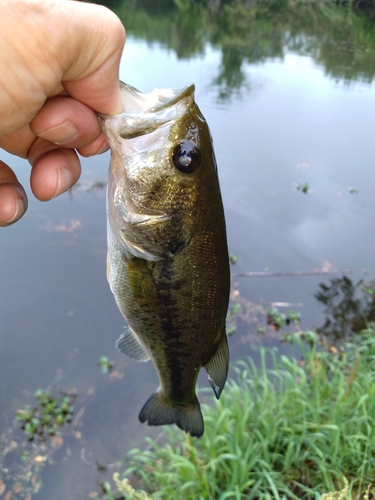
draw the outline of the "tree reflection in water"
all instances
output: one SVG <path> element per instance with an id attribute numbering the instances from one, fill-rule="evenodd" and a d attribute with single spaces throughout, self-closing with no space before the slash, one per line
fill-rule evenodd
<path id="1" fill-rule="evenodd" d="M 319 333 L 334 340 L 344 339 L 365 328 L 369 322 L 375 321 L 375 280 L 368 282 L 361 280 L 355 284 L 346 276 L 338 278 L 332 278 L 329 284 L 321 283 L 319 286 L 319 290 L 315 295 L 318 301 L 324 305 L 326 318 L 324 324 L 317 329 Z"/>
<path id="2" fill-rule="evenodd" d="M 115 11 L 124 22 L 128 35 L 153 43 L 158 42 L 174 52 L 179 59 L 188 59 L 204 53 L 208 46 L 220 50 L 222 59 L 210 87 L 217 92 L 217 100 L 221 102 L 240 97 L 251 88 L 251 75 L 245 65 L 260 63 L 273 59 L 281 59 L 289 52 L 311 57 L 316 63 L 324 67 L 326 74 L 333 79 L 349 85 L 355 81 L 372 82 L 375 75 L 375 33 L 372 15 L 345 7 L 323 2 L 301 3 L 289 0 L 96 0 Z"/>

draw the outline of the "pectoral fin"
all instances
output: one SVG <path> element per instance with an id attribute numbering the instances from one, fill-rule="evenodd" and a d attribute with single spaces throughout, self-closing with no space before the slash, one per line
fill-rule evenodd
<path id="1" fill-rule="evenodd" d="M 138 361 L 149 361 L 150 357 L 146 350 L 138 338 L 138 337 L 130 327 L 128 327 L 124 334 L 117 340 L 116 345 L 117 349 L 121 352 Z"/>
<path id="2" fill-rule="evenodd" d="M 229 350 L 228 348 L 226 332 L 224 331 L 222 335 L 216 350 L 212 357 L 204 366 L 208 374 L 208 379 L 214 391 L 216 398 L 219 399 L 226 382 L 228 370 L 229 360 Z"/>

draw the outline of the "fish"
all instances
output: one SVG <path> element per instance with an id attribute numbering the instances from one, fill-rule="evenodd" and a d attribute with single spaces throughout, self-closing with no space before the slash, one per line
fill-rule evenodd
<path id="1" fill-rule="evenodd" d="M 99 122 L 111 149 L 107 191 L 107 235 L 108 243 L 107 278 L 117 304 L 128 326 L 115 345 L 120 351 L 139 361 L 152 360 L 159 378 L 159 387 L 148 399 L 139 413 L 139 421 L 152 426 L 174 424 L 195 438 L 204 434 L 204 423 L 200 406 L 196 393 L 196 384 L 200 369 L 204 366 L 215 395 L 219 399 L 227 379 L 229 358 L 226 330 L 226 317 L 229 299 L 230 273 L 225 218 L 212 139 L 207 123 L 194 99 L 195 86 L 191 84 L 181 89 L 155 89 L 149 93 L 142 93 L 130 85 L 120 82 L 124 112 L 117 115 L 99 115 Z"/>

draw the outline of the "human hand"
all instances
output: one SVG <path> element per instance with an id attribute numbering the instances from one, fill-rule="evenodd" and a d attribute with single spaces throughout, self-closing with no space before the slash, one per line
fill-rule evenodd
<path id="1" fill-rule="evenodd" d="M 40 201 L 47 201 L 66 191 L 78 180 L 80 173 L 80 164 L 76 149 L 83 157 L 98 154 L 109 148 L 100 130 L 95 112 L 113 115 L 122 111 L 119 87 L 119 64 L 125 37 L 125 31 L 119 19 L 105 7 L 65 0 L 0 0 L 0 148 L 18 156 L 28 159 L 32 167 L 30 181 L 32 192 Z M 27 196 L 15 174 L 9 166 L 0 160 L 0 226 L 7 226 L 17 221 L 27 210 Z"/>

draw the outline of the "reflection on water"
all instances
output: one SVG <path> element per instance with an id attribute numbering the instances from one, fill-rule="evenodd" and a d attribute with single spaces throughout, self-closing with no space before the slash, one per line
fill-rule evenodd
<path id="1" fill-rule="evenodd" d="M 324 307 L 325 320 L 323 325 L 318 328 L 318 332 L 334 340 L 345 338 L 365 328 L 368 323 L 375 321 L 375 281 L 367 282 L 361 280 L 355 283 L 345 275 L 344 277 L 331 279 L 329 283 L 321 283 L 318 291 L 315 296 Z"/>
<path id="2" fill-rule="evenodd" d="M 226 214 L 230 252 L 239 255 L 234 271 L 239 274 L 251 271 L 270 272 L 269 277 L 234 278 L 231 303 L 240 305 L 230 341 L 232 357 L 256 353 L 256 344 L 277 345 L 286 327 L 276 329 L 268 323 L 269 310 L 277 307 L 281 318 L 299 318 L 287 326 L 288 330 L 317 328 L 332 339 L 363 327 L 363 318 L 374 319 L 374 282 L 375 144 L 373 138 L 375 115 L 370 105 L 374 100 L 375 36 L 372 19 L 362 13 L 284 1 L 191 2 L 186 0 L 114 0 L 107 4 L 120 14 L 127 28 L 128 40 L 121 68 L 121 78 L 146 92 L 155 87 L 182 87 L 191 80 L 196 84 L 197 100 L 212 129 Z M 157 436 L 161 431 L 140 425 L 137 418 L 138 411 L 155 386 L 156 377 L 151 364 L 139 364 L 116 352 L 115 342 L 125 327 L 105 278 L 106 233 L 104 184 L 109 157 L 105 155 L 84 161 L 82 183 L 70 194 L 43 205 L 30 197 L 30 209 L 22 221 L 0 232 L 0 433 L 13 431 L 13 416 L 25 403 L 34 404 L 34 391 L 40 387 L 77 394 L 72 427 L 63 432 L 61 445 L 53 454 L 56 464 L 45 469 L 42 489 L 34 498 L 63 500 L 87 499 L 94 491 L 101 492 L 97 483 L 112 475 L 113 467 L 105 471 L 99 464 L 115 464 L 130 448 L 143 445 L 143 436 Z M 1 158 L 15 166 L 21 182 L 28 185 L 28 164 L 4 154 Z M 96 363 L 103 355 L 115 363 L 111 374 L 104 375 Z M 337 271 L 337 276 L 322 281 L 317 271 Z M 20 458 L 23 450 L 19 434 L 6 438 L 17 445 Z M 33 466 L 43 463 L 46 453 L 38 449 L 34 458 Z M 342 269 L 353 269 L 353 275 L 342 277 Z M 207 386 L 206 376 L 201 377 L 200 386 Z M 297 187 L 308 185 L 307 194 Z"/>
<path id="3" fill-rule="evenodd" d="M 316 4 L 299 5 L 287 0 L 263 0 L 259 2 L 234 1 L 230 2 L 195 2 L 180 0 L 149 1 L 141 0 L 124 0 L 114 5 L 114 9 L 128 28 L 128 33 L 151 44 L 156 42 L 175 52 L 179 59 L 199 57 L 204 54 L 208 43 L 221 50 L 221 59 L 216 76 L 212 79 L 211 86 L 218 87 L 218 101 L 227 100 L 234 96 L 238 96 L 251 87 L 244 69 L 244 64 L 259 64 L 268 59 L 282 59 L 288 51 L 309 57 L 324 68 L 326 75 L 337 81 L 343 81 L 347 84 L 354 81 L 372 82 L 375 74 L 375 36 L 372 17 L 367 13 L 361 13 L 348 9 Z M 111 7 L 110 2 L 100 2 Z"/>

